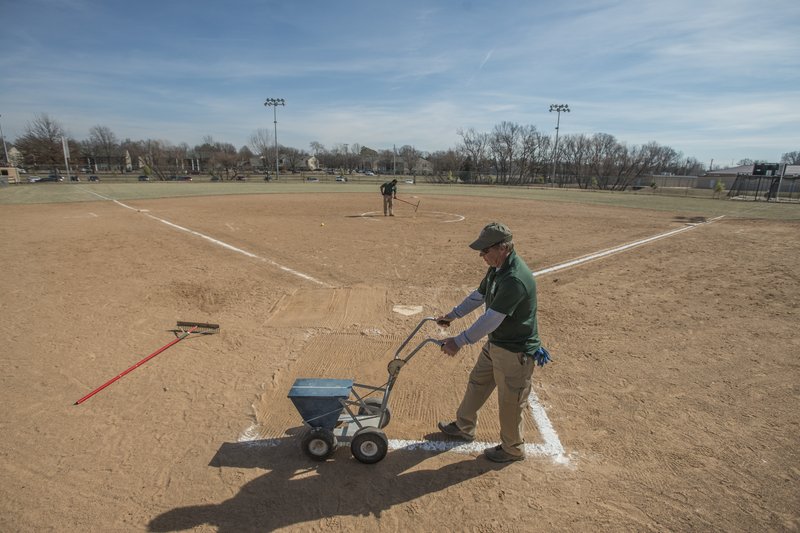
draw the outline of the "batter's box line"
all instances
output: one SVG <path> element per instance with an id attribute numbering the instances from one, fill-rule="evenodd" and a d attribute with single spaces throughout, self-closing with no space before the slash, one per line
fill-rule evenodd
<path id="1" fill-rule="evenodd" d="M 529 443 L 524 445 L 526 456 L 531 457 L 549 457 L 557 464 L 567 466 L 571 463 L 543 407 L 533 389 L 528 398 L 528 403 L 531 415 L 544 441 L 543 443 Z M 444 441 L 428 441 L 389 439 L 389 449 L 394 450 L 420 450 L 432 452 L 450 452 L 466 454 L 479 453 L 487 448 L 497 446 L 498 442 L 473 442 L 467 443 L 450 440 Z M 270 447 L 277 446 L 296 439 L 278 438 L 261 439 L 257 425 L 252 425 L 239 436 L 238 442 Z"/>
<path id="2" fill-rule="evenodd" d="M 528 403 L 532 417 L 544 441 L 543 443 L 529 443 L 524 445 L 526 456 L 531 457 L 538 456 L 552 458 L 556 464 L 569 465 L 569 460 L 555 430 L 533 389 L 528 398 Z M 412 450 L 417 449 L 434 452 L 442 452 L 449 451 L 466 454 L 479 453 L 487 448 L 497 446 L 499 442 L 472 442 L 466 443 L 454 441 L 421 441 L 390 439 L 389 443 L 390 449 L 405 449 Z"/>

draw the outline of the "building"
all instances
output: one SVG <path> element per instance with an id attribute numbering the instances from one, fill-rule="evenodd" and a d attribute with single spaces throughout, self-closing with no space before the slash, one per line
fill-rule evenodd
<path id="1" fill-rule="evenodd" d="M 10 183 L 16 184 L 21 182 L 20 174 L 18 169 L 14 167 L 0 167 L 0 185 L 12 184 Z"/>

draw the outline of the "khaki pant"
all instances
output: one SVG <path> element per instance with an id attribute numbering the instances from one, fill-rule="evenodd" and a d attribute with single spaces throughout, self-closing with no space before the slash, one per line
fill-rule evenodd
<path id="1" fill-rule="evenodd" d="M 524 455 L 524 442 L 522 426 L 522 414 L 527 404 L 531 386 L 531 378 L 534 366 L 533 358 L 517 353 L 511 352 L 486 342 L 476 363 L 470 374 L 466 392 L 457 412 L 457 425 L 462 431 L 474 435 L 477 425 L 478 412 L 496 387 L 498 392 L 501 447 L 508 453 L 517 456 Z"/>
<path id="2" fill-rule="evenodd" d="M 383 205 L 384 215 L 393 215 L 393 195 L 383 195 Z"/>

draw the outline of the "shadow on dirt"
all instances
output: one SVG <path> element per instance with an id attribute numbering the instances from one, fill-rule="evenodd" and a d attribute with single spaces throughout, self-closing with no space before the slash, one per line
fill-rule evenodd
<path id="1" fill-rule="evenodd" d="M 707 222 L 707 218 L 702 216 L 695 216 L 691 217 L 681 216 L 677 216 L 672 219 L 676 222 L 679 222 L 691 224 L 698 224 Z"/>
<path id="2" fill-rule="evenodd" d="M 355 460 L 346 447 L 338 449 L 330 460 L 318 463 L 309 459 L 301 452 L 294 439 L 288 439 L 278 445 L 261 445 L 257 442 L 245 443 L 223 443 L 209 465 L 213 467 L 258 468 L 269 470 L 265 474 L 243 485 L 235 496 L 218 504 L 207 504 L 175 508 L 155 517 L 148 525 L 148 531 L 163 532 L 190 529 L 206 524 L 216 527 L 221 532 L 266 531 L 336 516 L 380 516 L 382 511 L 430 493 L 434 493 L 504 467 L 479 458 L 449 464 L 437 469 L 414 468 L 439 453 L 404 449 L 390 451 L 384 460 L 374 465 L 365 465 Z"/>

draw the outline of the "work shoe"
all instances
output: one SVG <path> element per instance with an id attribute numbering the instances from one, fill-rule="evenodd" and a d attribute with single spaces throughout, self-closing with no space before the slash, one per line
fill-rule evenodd
<path id="1" fill-rule="evenodd" d="M 438 425 L 439 430 L 449 436 L 470 442 L 474 440 L 475 437 L 463 431 L 457 426 L 456 422 L 445 423 L 440 421 Z"/>
<path id="2" fill-rule="evenodd" d="M 513 455 L 503 450 L 502 446 L 499 445 L 495 447 L 485 449 L 484 452 L 485 457 L 491 461 L 499 463 L 504 463 L 516 461 L 521 461 L 525 459 L 525 455 Z"/>

